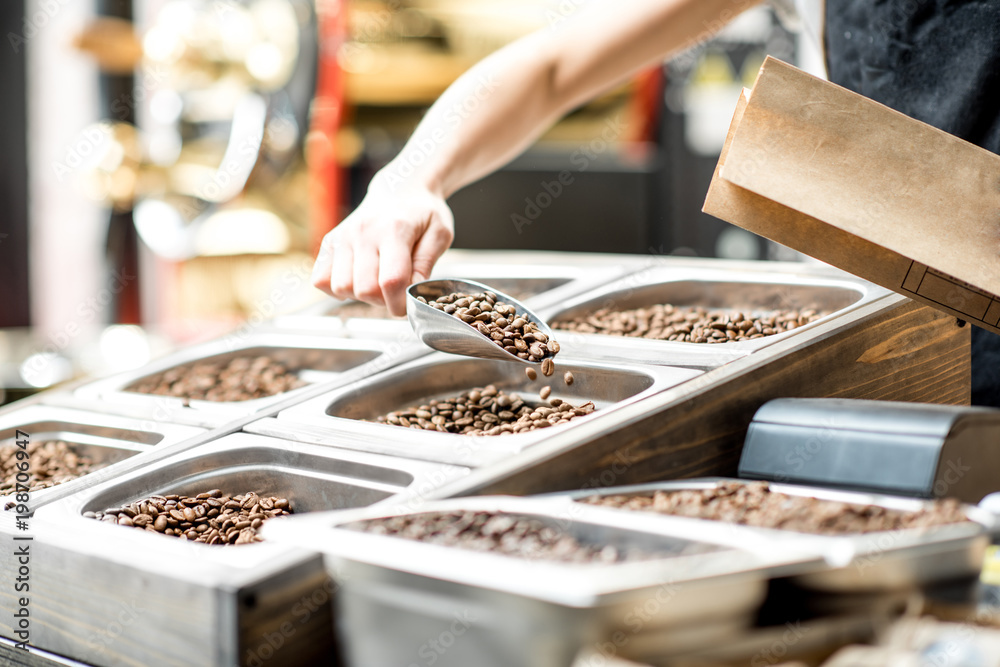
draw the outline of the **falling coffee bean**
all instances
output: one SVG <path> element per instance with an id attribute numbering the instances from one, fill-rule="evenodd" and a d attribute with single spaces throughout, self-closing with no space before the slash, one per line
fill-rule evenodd
<path id="1" fill-rule="evenodd" d="M 564 375 L 564 381 L 566 385 L 571 385 L 574 383 L 575 379 L 572 372 L 567 371 Z"/>
<path id="2" fill-rule="evenodd" d="M 547 377 L 551 376 L 554 372 L 554 363 L 551 358 L 547 358 L 542 361 L 541 370 L 543 375 Z"/>
<path id="3" fill-rule="evenodd" d="M 543 400 L 548 399 L 551 393 L 551 387 L 547 385 L 542 387 L 539 391 L 539 397 Z"/>
<path id="4" fill-rule="evenodd" d="M 529 380 L 533 381 L 537 379 L 537 373 L 532 367 L 528 367 L 524 370 Z"/>

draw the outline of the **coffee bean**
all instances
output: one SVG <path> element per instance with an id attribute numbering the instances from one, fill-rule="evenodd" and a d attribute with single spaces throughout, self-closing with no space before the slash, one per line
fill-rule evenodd
<path id="1" fill-rule="evenodd" d="M 542 374 L 547 377 L 551 376 L 554 371 L 554 364 L 551 358 L 547 358 L 542 361 L 541 368 Z"/>
<path id="2" fill-rule="evenodd" d="M 475 388 L 457 397 L 442 400 L 434 399 L 423 405 L 404 409 L 378 417 L 377 422 L 391 425 L 471 435 L 502 435 L 551 426 L 553 422 L 545 421 L 544 425 L 534 423 L 544 417 L 515 394 L 508 394 L 492 385 L 482 388 Z M 569 419 L 589 414 L 595 410 L 593 403 L 589 402 L 579 407 L 575 413 L 573 406 L 560 402 L 569 412 L 564 416 Z M 408 421 L 406 415 L 414 415 L 419 411 L 433 415 L 430 420 Z"/>
<path id="3" fill-rule="evenodd" d="M 539 395 L 542 400 L 548 399 L 551 393 L 551 387 L 547 385 L 542 387 L 539 391 Z"/>
<path id="4" fill-rule="evenodd" d="M 109 508 L 101 512 L 84 512 L 84 517 L 147 530 L 206 544 L 242 544 L 262 541 L 255 531 L 262 523 L 272 517 L 286 515 L 292 512 L 289 500 L 275 497 L 262 498 L 253 492 L 231 498 L 224 496 L 219 489 L 192 496 L 153 497 L 117 508 Z M 158 500 L 166 500 L 164 512 L 155 517 L 145 512 L 129 515 L 137 509 L 154 508 Z M 224 509 L 226 517 L 221 524 L 215 517 L 220 515 L 219 507 L 224 501 L 227 505 L 232 500 L 237 507 Z M 265 513 L 261 510 L 265 505 L 270 508 Z M 172 507 L 167 514 L 166 508 L 171 502 Z"/>
<path id="5" fill-rule="evenodd" d="M 21 473 L 21 488 L 27 487 L 28 493 L 67 482 L 104 467 L 107 463 L 97 463 L 89 456 L 76 453 L 74 445 L 60 440 L 41 440 L 29 442 L 26 448 L 27 455 L 30 462 L 27 471 L 18 471 L 18 452 L 25 451 L 12 444 L 0 448 L 0 496 L 15 492 L 18 486 L 17 475 Z"/>
<path id="6" fill-rule="evenodd" d="M 538 518 L 502 513 L 465 510 L 447 512 L 430 512 L 356 522 L 343 526 L 348 529 L 466 549 L 528 559 L 542 559 L 568 563 L 610 564 L 619 562 L 644 560 L 665 555 L 680 555 L 676 553 L 666 554 L 632 548 L 617 548 L 609 544 L 585 544 L 558 527 Z"/>
<path id="7" fill-rule="evenodd" d="M 747 483 L 732 481 L 707 489 L 690 489 L 675 491 L 656 491 L 650 494 L 590 496 L 580 502 L 622 509 L 653 512 L 760 527 L 823 535 L 844 535 L 883 531 L 895 531 L 965 522 L 968 518 L 957 499 L 936 500 L 930 507 L 917 511 L 904 511 L 873 505 L 855 504 L 773 492 L 766 481 Z"/>
<path id="8" fill-rule="evenodd" d="M 529 380 L 533 381 L 537 379 L 537 374 L 535 370 L 528 366 L 525 370 L 526 375 Z"/>
<path id="9" fill-rule="evenodd" d="M 126 389 L 131 392 L 179 397 L 186 400 L 241 401 L 276 395 L 302 386 L 306 384 L 283 364 L 263 354 L 262 356 L 239 356 L 227 362 L 203 361 L 176 367 L 143 379 Z"/>
<path id="10" fill-rule="evenodd" d="M 575 379 L 572 372 L 568 371 L 564 373 L 564 381 L 566 385 L 571 385 L 574 383 Z"/>
<path id="11" fill-rule="evenodd" d="M 708 344 L 755 339 L 789 331 L 821 318 L 827 314 L 813 309 L 768 312 L 758 316 L 751 316 L 748 309 L 733 312 L 692 306 L 676 306 L 668 304 L 657 304 L 628 310 L 600 309 L 592 313 L 558 321 L 553 324 L 554 328 L 576 332 Z"/>
<path id="12" fill-rule="evenodd" d="M 532 362 L 536 362 L 553 356 L 559 349 L 559 345 L 539 330 L 537 324 L 531 321 L 526 314 L 517 314 L 513 305 L 497 302 L 495 293 L 488 291 L 476 294 L 451 293 L 433 300 L 421 299 L 428 305 L 453 316 L 469 324 L 481 334 L 510 354 Z"/>

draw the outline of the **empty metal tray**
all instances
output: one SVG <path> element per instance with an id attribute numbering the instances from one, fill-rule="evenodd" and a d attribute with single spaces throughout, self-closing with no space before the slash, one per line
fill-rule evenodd
<path id="1" fill-rule="evenodd" d="M 439 353 L 434 353 L 349 386 L 344 387 L 280 412 L 276 419 L 263 419 L 245 426 L 248 431 L 322 444 L 327 443 L 345 447 L 359 446 L 368 451 L 468 466 L 479 466 L 505 458 L 557 432 L 580 427 L 600 417 L 601 413 L 629 404 L 700 375 L 700 371 L 664 367 L 605 364 L 557 356 L 555 374 L 549 378 L 539 375 L 534 382 L 526 377 L 523 366 L 509 362 L 461 357 Z M 527 403 L 542 404 L 537 391 L 546 384 L 552 388 L 551 395 L 578 405 L 592 400 L 598 410 L 566 424 L 524 433 L 501 436 L 472 436 L 419 430 L 363 421 L 434 398 L 453 397 L 476 386 L 483 387 L 492 383 L 500 389 L 517 392 Z M 571 371 L 576 379 L 571 386 L 563 382 L 564 371 Z M 356 436 L 350 440 L 337 440 L 344 434 Z"/>

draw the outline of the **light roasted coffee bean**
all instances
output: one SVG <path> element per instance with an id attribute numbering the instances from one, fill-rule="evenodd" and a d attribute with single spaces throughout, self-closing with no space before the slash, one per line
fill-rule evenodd
<path id="1" fill-rule="evenodd" d="M 548 358 L 542 361 L 541 370 L 543 375 L 547 377 L 551 376 L 554 372 L 554 364 L 551 358 Z"/>
<path id="2" fill-rule="evenodd" d="M 539 397 L 543 400 L 547 400 L 551 393 L 551 387 L 547 385 L 542 387 L 539 391 Z"/>
<path id="3" fill-rule="evenodd" d="M 564 381 L 566 385 L 571 385 L 574 383 L 575 379 L 572 372 L 568 371 L 564 373 Z"/>
<path id="4" fill-rule="evenodd" d="M 533 368 L 529 367 L 524 370 L 529 380 L 533 381 L 537 379 L 537 372 Z"/>

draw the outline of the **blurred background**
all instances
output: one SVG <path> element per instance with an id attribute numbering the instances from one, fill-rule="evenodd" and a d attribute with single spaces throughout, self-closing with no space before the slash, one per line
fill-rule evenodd
<path id="1" fill-rule="evenodd" d="M 0 404 L 82 375 L 103 375 L 139 366 L 167 349 L 220 335 L 238 325 L 301 309 L 325 297 L 307 282 L 318 240 L 361 200 L 370 177 L 396 154 L 428 106 L 463 71 L 493 50 L 534 30 L 552 29 L 586 4 L 586 0 L 142 0 L 7 0 L 0 4 L 3 44 L 0 203 Z M 781 257 L 781 249 L 699 212 L 740 88 L 751 84 L 766 53 L 818 71 L 818 52 L 763 6 L 744 14 L 721 34 L 571 113 L 511 165 L 454 195 L 458 248 L 525 249 L 692 255 L 758 259 Z M 554 197 L 551 186 L 565 170 L 573 177 Z"/>

